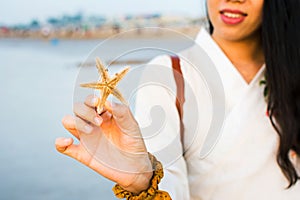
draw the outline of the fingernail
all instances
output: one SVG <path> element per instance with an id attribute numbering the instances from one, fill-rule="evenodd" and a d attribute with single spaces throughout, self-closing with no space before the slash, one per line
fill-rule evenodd
<path id="1" fill-rule="evenodd" d="M 102 122 L 102 119 L 101 119 L 97 117 L 96 118 L 95 116 L 94 121 L 97 126 L 100 126 Z"/>
<path id="2" fill-rule="evenodd" d="M 91 126 L 87 125 L 85 125 L 84 128 L 85 129 L 85 133 L 89 133 L 88 134 L 92 132 L 93 128 Z"/>
<path id="3" fill-rule="evenodd" d="M 94 97 L 91 102 L 92 102 L 93 105 L 97 105 L 98 101 L 98 98 L 96 97 Z"/>
<path id="4" fill-rule="evenodd" d="M 103 110 L 103 107 L 98 108 L 100 107 L 98 107 L 97 110 L 97 112 L 99 115 L 102 114 Z"/>
<path id="5" fill-rule="evenodd" d="M 62 141 L 66 144 L 69 143 L 71 139 L 70 138 L 66 138 Z"/>

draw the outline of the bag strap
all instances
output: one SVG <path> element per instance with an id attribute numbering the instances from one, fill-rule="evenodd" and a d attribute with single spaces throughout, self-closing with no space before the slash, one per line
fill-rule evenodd
<path id="1" fill-rule="evenodd" d="M 183 119 L 183 105 L 185 101 L 184 92 L 184 81 L 181 69 L 180 60 L 180 59 L 177 55 L 175 56 L 171 56 L 172 65 L 174 78 L 175 79 L 177 91 L 176 92 L 176 107 L 178 111 L 180 120 L 180 136 L 182 147 L 185 147 L 184 146 L 184 127 L 182 117 Z M 184 150 L 184 148 L 183 148 L 183 152 Z"/>

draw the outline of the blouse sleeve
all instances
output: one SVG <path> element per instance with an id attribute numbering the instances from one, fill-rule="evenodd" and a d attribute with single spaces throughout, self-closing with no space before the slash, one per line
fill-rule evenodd
<path id="1" fill-rule="evenodd" d="M 168 192 L 173 200 L 190 199 L 186 163 L 183 154 L 182 145 L 180 139 L 180 128 L 179 117 L 175 102 L 176 96 L 176 86 L 172 71 L 171 62 L 169 56 L 159 56 L 152 60 L 144 69 L 137 89 L 135 102 L 136 102 L 134 111 L 137 122 L 138 121 L 148 152 L 152 153 L 163 165 L 164 169 L 164 177 L 159 185 L 159 189 Z"/>

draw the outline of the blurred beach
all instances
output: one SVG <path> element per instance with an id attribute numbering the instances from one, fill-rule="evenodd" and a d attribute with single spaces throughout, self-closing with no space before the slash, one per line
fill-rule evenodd
<path id="1" fill-rule="evenodd" d="M 1 162 L 0 178 L 0 199 L 7 200 L 15 200 L 19 199 L 26 200 L 57 200 L 66 199 L 79 200 L 86 199 L 92 200 L 106 199 L 116 199 L 113 195 L 111 189 L 114 184 L 76 161 L 58 153 L 55 149 L 54 143 L 56 137 L 69 136 L 61 124 L 61 120 L 64 115 L 72 113 L 73 90 L 80 64 L 84 62 L 90 51 L 103 40 L 55 40 L 15 39 L 1 38 L 0 43 L 0 82 L 1 100 L 0 107 L 1 137 L 0 144 L 1 148 L 0 155 Z M 117 41 L 106 51 L 106 55 L 99 55 L 107 60 L 111 59 L 110 55 L 117 48 L 127 46 L 131 43 L 139 43 L 143 44 L 160 43 L 179 49 L 184 48 L 185 44 L 167 38 L 145 39 L 126 39 Z M 123 64 L 119 63 L 110 69 L 117 72 Z M 143 61 L 148 61 L 154 55 L 144 55 Z M 127 62 L 135 63 L 135 57 Z"/>
<path id="2" fill-rule="evenodd" d="M 143 27 L 156 27 L 165 28 L 167 27 L 182 33 L 191 37 L 193 37 L 197 34 L 199 27 L 206 24 L 206 17 L 195 17 L 193 18 L 184 16 L 155 14 L 133 15 L 127 15 L 111 18 L 103 16 L 86 16 L 80 13 L 73 15 L 65 15 L 61 17 L 50 17 L 45 21 L 41 21 L 34 19 L 28 23 L 11 25 L 7 26 L 0 23 L 0 38 L 30 38 L 47 40 L 58 39 L 104 39 L 116 34 L 135 29 L 125 36 L 128 38 L 145 38 L 170 37 L 170 34 L 164 34 L 164 32 L 159 29 L 143 29 Z"/>

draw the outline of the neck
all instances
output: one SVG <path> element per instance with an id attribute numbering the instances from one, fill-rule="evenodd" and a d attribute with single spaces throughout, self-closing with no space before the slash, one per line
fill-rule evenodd
<path id="1" fill-rule="evenodd" d="M 247 83 L 250 83 L 253 78 L 258 71 L 264 63 L 264 57 L 263 53 L 262 46 L 259 34 L 256 34 L 252 36 L 242 40 L 227 40 L 221 37 L 218 37 L 218 35 L 213 33 L 212 37 L 224 52 L 229 59 L 232 63 L 237 69 L 243 77 Z"/>

